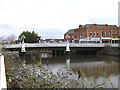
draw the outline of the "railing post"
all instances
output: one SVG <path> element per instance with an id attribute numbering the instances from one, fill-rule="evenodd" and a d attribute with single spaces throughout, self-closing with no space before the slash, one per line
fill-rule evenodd
<path id="1" fill-rule="evenodd" d="M 6 80 L 5 67 L 4 60 L 4 56 L 2 55 L 0 55 L 0 90 L 3 88 L 7 89 Z"/>

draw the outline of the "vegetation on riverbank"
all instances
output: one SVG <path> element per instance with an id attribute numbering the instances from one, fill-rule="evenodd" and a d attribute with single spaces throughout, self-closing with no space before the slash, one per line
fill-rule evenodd
<path id="1" fill-rule="evenodd" d="M 119 47 L 117 48 L 113 48 L 108 45 L 106 46 L 104 46 L 106 47 L 102 49 L 99 53 L 99 54 L 104 55 L 109 55 L 116 56 L 120 56 L 120 48 Z"/>
<path id="2" fill-rule="evenodd" d="M 114 87 L 108 76 L 107 76 L 105 72 L 102 72 L 101 75 L 104 79 L 103 80 L 100 84 L 97 84 L 98 81 L 93 77 L 87 77 L 87 75 L 81 71 L 78 72 L 77 75 L 76 79 L 70 79 L 73 77 L 73 73 L 72 69 L 70 69 L 66 64 L 66 67 L 65 67 L 67 71 L 65 72 L 58 72 L 55 74 L 48 68 L 43 67 L 41 62 L 41 58 L 36 64 L 32 64 L 28 66 L 23 63 L 20 59 L 12 55 L 7 56 L 6 54 L 5 57 L 5 63 L 6 69 L 7 83 L 7 87 L 10 88 L 101 88 Z M 34 56 L 33 58 L 33 62 L 35 60 Z M 109 86 L 108 84 L 109 82 Z"/>

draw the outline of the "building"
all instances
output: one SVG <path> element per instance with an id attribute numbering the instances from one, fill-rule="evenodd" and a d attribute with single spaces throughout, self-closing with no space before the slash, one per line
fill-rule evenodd
<path id="1" fill-rule="evenodd" d="M 64 39 L 44 39 L 46 40 L 41 39 L 40 42 L 41 43 L 60 43 L 64 42 Z"/>
<path id="2" fill-rule="evenodd" d="M 79 25 L 79 28 L 75 29 L 72 29 L 65 33 L 64 36 L 64 40 L 66 43 L 67 39 L 70 43 L 76 42 L 74 43 L 118 43 L 119 41 L 119 28 L 115 25 L 99 24 L 88 24 L 84 25 Z"/>

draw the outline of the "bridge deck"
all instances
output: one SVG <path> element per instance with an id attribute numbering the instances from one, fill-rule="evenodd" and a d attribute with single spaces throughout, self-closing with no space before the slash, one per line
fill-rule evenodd
<path id="1" fill-rule="evenodd" d="M 71 47 L 103 47 L 107 46 L 114 47 L 119 47 L 119 44 L 111 44 L 97 43 L 98 44 L 94 43 L 71 43 L 70 42 L 69 47 L 73 48 Z M 28 48 L 32 47 L 30 48 L 35 47 L 53 47 L 51 48 L 56 47 L 66 47 L 66 43 L 25 43 L 25 47 L 30 47 Z M 21 48 L 22 44 L 7 44 L 2 47 L 6 48 Z"/>

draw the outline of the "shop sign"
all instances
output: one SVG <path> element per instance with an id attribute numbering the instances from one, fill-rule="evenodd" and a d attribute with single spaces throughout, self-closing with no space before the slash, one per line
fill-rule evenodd
<path id="1" fill-rule="evenodd" d="M 100 38 L 89 38 L 89 40 L 94 41 L 98 41 L 102 39 Z"/>

